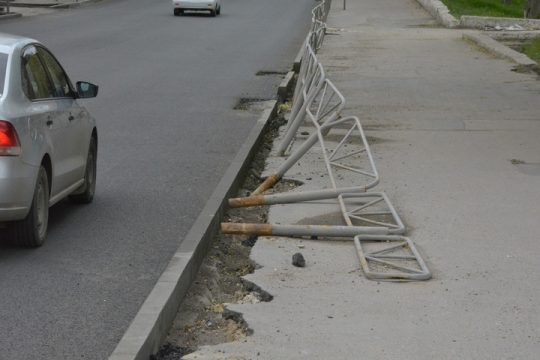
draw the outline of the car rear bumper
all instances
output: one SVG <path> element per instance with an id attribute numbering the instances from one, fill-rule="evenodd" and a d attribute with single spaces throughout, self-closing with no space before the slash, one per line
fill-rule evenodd
<path id="1" fill-rule="evenodd" d="M 195 2 L 189 1 L 173 1 L 173 5 L 175 9 L 176 8 L 186 10 L 215 10 L 217 7 L 217 3 L 214 1 L 201 2 L 199 1 Z"/>
<path id="2" fill-rule="evenodd" d="M 19 157 L 0 157 L 0 222 L 19 220 L 24 218 L 27 214 L 31 206 L 37 174 L 39 167 L 29 165 L 22 162 Z"/>

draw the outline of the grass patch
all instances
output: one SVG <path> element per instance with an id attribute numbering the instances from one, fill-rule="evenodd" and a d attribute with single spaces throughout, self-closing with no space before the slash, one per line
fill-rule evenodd
<path id="1" fill-rule="evenodd" d="M 530 58 L 538 63 L 540 63 L 540 38 L 539 38 L 526 42 L 523 46 L 523 53 L 525 54 Z"/>
<path id="2" fill-rule="evenodd" d="M 523 18 L 525 0 L 512 0 L 512 3 L 508 5 L 504 4 L 502 0 L 441 0 L 449 9 L 452 14 L 453 15 L 458 18 L 463 15 L 465 15 L 499 17 L 508 17 Z"/>

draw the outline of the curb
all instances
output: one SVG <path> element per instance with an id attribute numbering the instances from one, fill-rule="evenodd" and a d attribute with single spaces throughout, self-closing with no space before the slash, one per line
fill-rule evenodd
<path id="1" fill-rule="evenodd" d="M 146 299 L 108 360 L 148 360 L 151 355 L 157 353 L 177 313 L 179 307 L 197 273 L 210 245 L 214 235 L 218 233 L 221 219 L 226 206 L 227 199 L 235 194 L 240 185 L 271 118 L 277 113 L 278 102 L 274 100 L 263 112 L 252 129 L 235 157 L 190 230 Z M 292 77 L 287 77 L 289 84 L 283 84 L 288 89 L 291 85 Z"/>
<path id="2" fill-rule="evenodd" d="M 417 0 L 417 2 L 441 24 L 448 28 L 454 28 L 459 27 L 460 23 L 454 16 L 450 14 L 449 9 L 441 1 L 437 0 Z"/>
<path id="3" fill-rule="evenodd" d="M 293 68 L 292 69 L 294 73 L 299 73 L 302 59 L 304 51 L 305 46 L 305 42 L 304 42 L 295 59 L 293 64 Z"/>
<path id="4" fill-rule="evenodd" d="M 484 49 L 497 56 L 514 62 L 520 65 L 527 66 L 534 66 L 539 64 L 532 60 L 524 54 L 518 52 L 500 43 L 489 36 L 483 34 L 473 33 L 463 33 L 463 39 L 470 41 L 474 43 Z"/>
<path id="5" fill-rule="evenodd" d="M 76 2 L 72 3 L 62 4 L 51 6 L 50 7 L 50 8 L 55 9 L 64 9 L 77 8 L 85 6 L 94 3 L 103 1 L 101 0 L 83 0 L 85 1 Z"/>
<path id="6" fill-rule="evenodd" d="M 23 15 L 19 13 L 8 13 L 10 14 L 6 14 L 0 15 L 0 20 L 7 20 L 20 17 Z"/>
<path id="7" fill-rule="evenodd" d="M 494 28 L 492 29 L 501 28 L 506 28 L 511 27 L 517 25 L 527 30 L 540 30 L 540 20 L 536 19 L 505 18 L 503 17 L 488 17 L 474 16 L 462 15 L 460 21 L 460 26 L 464 28 L 479 29 Z"/>
<path id="8" fill-rule="evenodd" d="M 285 101 L 285 100 L 292 90 L 292 86 L 293 80 L 295 73 L 294 71 L 289 71 L 286 75 L 280 84 L 277 91 L 278 99 L 281 102 Z"/>
<path id="9" fill-rule="evenodd" d="M 53 3 L 25 3 L 21 2 L 19 3 L 11 3 L 10 7 L 21 8 L 50 8 L 54 6 L 58 6 Z"/>
<path id="10" fill-rule="evenodd" d="M 503 40 L 530 40 L 540 38 L 540 31 L 500 31 L 496 32 L 490 32 L 488 36 L 498 41 Z"/>

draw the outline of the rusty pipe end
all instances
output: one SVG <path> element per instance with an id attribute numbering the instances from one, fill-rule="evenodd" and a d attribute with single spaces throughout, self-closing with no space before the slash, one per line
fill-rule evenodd
<path id="1" fill-rule="evenodd" d="M 254 196 L 259 195 L 263 193 L 267 190 L 273 187 L 280 179 L 281 178 L 277 175 L 270 175 L 252 192 L 251 196 Z"/>
<path id="2" fill-rule="evenodd" d="M 260 224 L 238 223 L 221 223 L 221 232 L 225 234 L 253 235 L 269 236 L 272 235 L 272 225 L 268 224 Z"/>
<path id="3" fill-rule="evenodd" d="M 232 198 L 228 200 L 229 207 L 234 208 L 257 206 L 265 205 L 265 197 L 261 195 L 257 195 L 259 196 L 255 196 L 236 198 Z"/>

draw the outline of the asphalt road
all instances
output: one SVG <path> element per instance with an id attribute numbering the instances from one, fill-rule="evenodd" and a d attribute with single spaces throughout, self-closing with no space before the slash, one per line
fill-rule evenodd
<path id="1" fill-rule="evenodd" d="M 309 26 L 314 0 L 224 0 L 220 17 L 198 16 L 173 17 L 170 1 L 129 0 L 110 0 L 84 8 L 64 11 L 56 14 L 0 22 L 0 31 L 34 37 L 45 43 L 59 58 L 73 81 L 86 80 L 100 85 L 99 97 L 84 102 L 98 121 L 99 147 L 97 194 L 93 204 L 81 207 L 65 202 L 52 207 L 48 242 L 41 248 L 29 251 L 0 244 L 0 359 L 105 359 L 113 350 L 155 282 L 194 221 L 256 119 L 256 115 L 232 109 L 240 97 L 273 98 L 281 78 L 277 76 L 254 76 L 258 70 L 285 71 L 289 69 Z"/>

